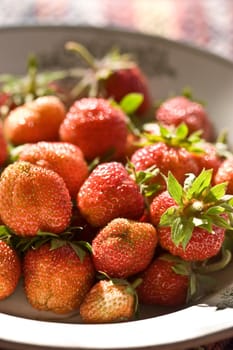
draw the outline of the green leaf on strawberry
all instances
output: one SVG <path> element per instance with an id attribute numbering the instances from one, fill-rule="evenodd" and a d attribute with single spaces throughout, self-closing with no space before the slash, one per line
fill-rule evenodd
<path id="1" fill-rule="evenodd" d="M 173 173 L 169 172 L 167 180 L 167 188 L 169 193 L 175 200 L 177 204 L 182 204 L 183 190 L 181 185 L 180 184 L 172 174 Z"/>
<path id="2" fill-rule="evenodd" d="M 213 227 L 215 226 L 223 228 L 227 230 L 232 230 L 233 196 L 226 195 L 226 182 L 215 186 L 211 186 L 212 174 L 212 169 L 206 170 L 204 169 L 196 178 L 193 174 L 189 175 L 182 189 L 182 187 L 171 173 L 168 174 L 167 181 L 167 189 L 171 197 L 175 200 L 176 204 L 165 211 L 161 217 L 159 226 L 171 226 L 171 236 L 172 240 L 176 246 L 181 244 L 184 250 L 192 237 L 192 233 L 195 227 L 198 227 L 208 231 L 211 235 L 214 231 Z"/>
<path id="3" fill-rule="evenodd" d="M 124 114 L 130 115 L 134 113 L 139 107 L 142 104 L 143 100 L 143 95 L 139 93 L 130 93 L 123 97 L 119 104 L 120 108 L 126 113 Z"/>
<path id="4" fill-rule="evenodd" d="M 188 136 L 189 131 L 187 126 L 185 123 L 181 123 L 178 127 L 174 127 L 166 128 L 165 126 L 159 125 L 160 130 L 160 134 L 144 133 L 145 141 L 142 146 L 149 145 L 153 144 L 157 142 L 161 142 L 165 143 L 170 146 L 175 147 L 180 147 L 184 148 L 189 151 L 195 153 L 204 153 L 203 144 L 203 140 L 201 137 L 201 131 L 197 131 Z"/>
<path id="5" fill-rule="evenodd" d="M 128 161 L 126 165 L 126 168 L 128 172 L 138 185 L 140 189 L 140 191 L 144 196 L 146 198 L 156 194 L 160 189 L 162 187 L 157 183 L 153 182 L 153 178 L 154 180 L 160 172 L 158 168 L 154 166 L 152 166 L 144 170 L 136 171 L 134 164 L 132 162 Z"/>

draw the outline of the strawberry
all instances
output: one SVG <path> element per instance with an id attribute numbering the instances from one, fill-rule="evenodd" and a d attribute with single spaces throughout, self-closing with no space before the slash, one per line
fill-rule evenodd
<path id="1" fill-rule="evenodd" d="M 2 166 L 5 162 L 7 160 L 8 154 L 7 143 L 3 134 L 3 129 L 1 121 L 0 123 L 0 166 Z"/>
<path id="2" fill-rule="evenodd" d="M 138 115 L 144 114 L 150 109 L 151 105 L 151 98 L 148 85 L 147 78 L 136 64 L 132 67 L 127 69 L 121 69 L 111 73 L 109 77 L 106 79 L 105 84 L 106 96 L 114 99 L 115 101 L 120 102 L 124 96 L 132 92 L 140 93 L 143 97 L 143 101 L 137 110 Z"/>
<path id="3" fill-rule="evenodd" d="M 120 280 L 115 283 L 114 280 L 101 280 L 95 284 L 87 294 L 84 299 L 80 307 L 80 315 L 82 320 L 86 323 L 107 323 L 114 322 L 127 321 L 131 320 L 134 316 L 135 312 L 136 301 L 136 297 L 134 289 L 130 285 L 130 284 L 123 280 Z"/>
<path id="4" fill-rule="evenodd" d="M 15 290 L 18 284 L 21 274 L 21 263 L 18 255 L 15 249 L 11 247 L 5 241 L 1 240 L 0 241 L 0 300 L 2 300 L 6 298 L 12 294 Z"/>
<path id="5" fill-rule="evenodd" d="M 224 240 L 226 229 L 232 229 L 228 222 L 228 217 L 230 217 L 232 210 L 231 198 L 225 198 L 226 183 L 222 183 L 213 187 L 211 186 L 212 174 L 212 170 L 203 170 L 197 178 L 192 174 L 187 178 L 183 188 L 170 172 L 167 179 L 168 187 L 168 191 L 160 194 L 154 198 L 151 204 L 150 209 L 151 222 L 157 227 L 160 245 L 174 255 L 178 255 L 185 260 L 192 261 L 199 261 L 207 259 L 217 255 L 221 248 Z"/>
<path id="6" fill-rule="evenodd" d="M 203 142 L 202 147 L 203 151 L 199 153 L 194 154 L 195 159 L 199 167 L 199 172 L 201 172 L 203 168 L 204 169 L 212 169 L 213 171 L 213 175 L 212 180 L 214 179 L 214 175 L 215 175 L 219 167 L 222 163 L 222 161 L 223 161 L 221 157 L 218 153 L 218 151 L 215 145 L 208 142 Z"/>
<path id="7" fill-rule="evenodd" d="M 81 80 L 73 90 L 73 94 L 78 98 L 81 93 L 87 93 L 88 96 L 103 96 L 106 98 L 112 98 L 119 103 L 123 98 L 130 93 L 140 93 L 144 99 L 135 112 L 139 115 L 145 114 L 151 108 L 151 98 L 149 90 L 149 84 L 147 78 L 137 63 L 127 54 L 120 55 L 116 50 L 107 53 L 104 57 L 96 59 L 84 46 L 79 43 L 73 42 L 69 42 L 65 45 L 67 49 L 79 54 L 85 61 L 88 65 L 88 68 L 83 70 L 83 74 L 81 74 Z M 74 75 L 76 78 L 75 70 L 74 68 Z M 77 73 L 80 75 L 80 69 Z"/>
<path id="8" fill-rule="evenodd" d="M 62 102 L 56 96 L 43 96 L 16 108 L 8 114 L 4 121 L 3 127 L 5 136 L 8 141 L 15 145 L 26 143 L 31 143 L 41 141 L 54 141 L 58 140 L 58 133 L 60 125 L 65 117 L 65 108 Z"/>
<path id="9" fill-rule="evenodd" d="M 71 143 L 80 147 L 86 159 L 92 159 L 103 156 L 110 152 L 114 158 L 118 158 L 124 154 L 126 145 L 127 131 L 126 116 L 120 109 L 112 106 L 107 100 L 100 98 L 85 98 L 76 101 L 69 110 L 65 119 L 61 125 L 60 130 L 60 138 L 62 141 Z"/>
<path id="10" fill-rule="evenodd" d="M 186 126 L 183 124 L 173 131 L 160 127 L 161 133 L 160 135 L 154 134 L 147 134 L 148 144 L 136 151 L 131 158 L 131 162 L 135 167 L 136 171 L 145 170 L 153 166 L 158 168 L 162 174 L 167 175 L 170 170 L 179 182 L 183 183 L 187 173 L 191 173 L 198 174 L 199 170 L 199 167 L 193 153 L 197 150 L 195 144 L 201 140 L 197 137 L 187 137 L 188 130 Z M 161 185 L 162 190 L 165 186 L 164 178 L 160 174 L 153 180 Z"/>
<path id="11" fill-rule="evenodd" d="M 231 157 L 226 159 L 225 159 L 219 167 L 214 178 L 214 183 L 216 184 L 220 184 L 223 182 L 227 182 L 227 193 L 229 194 L 233 194 L 233 157 Z"/>
<path id="12" fill-rule="evenodd" d="M 69 193 L 63 179 L 55 172 L 32 164 L 28 162 L 18 161 L 5 168 L 0 179 L 0 215 L 3 222 L 18 235 L 23 236 L 35 236 L 39 230 L 59 233 L 63 231 L 69 224 L 71 216 L 71 201 Z"/>
<path id="13" fill-rule="evenodd" d="M 85 181 L 78 192 L 77 199 L 77 204 L 81 213 L 90 224 L 97 227 L 103 227 L 111 220 L 118 217 L 124 217 L 130 219 L 135 219 L 140 218 L 144 210 L 144 199 L 137 185 L 133 179 L 131 179 L 128 173 L 122 164 L 117 162 L 110 162 L 108 163 L 103 163 L 97 166 Z"/>
<path id="14" fill-rule="evenodd" d="M 189 134 L 190 134 L 196 131 L 202 131 L 202 137 L 210 142 L 213 138 L 213 126 L 206 111 L 202 105 L 189 99 L 184 96 L 177 96 L 168 99 L 163 102 L 157 110 L 155 116 L 157 121 L 162 124 L 166 126 L 172 125 L 177 126 L 184 122 L 187 125 L 189 130 Z"/>
<path id="15" fill-rule="evenodd" d="M 75 198 L 79 189 L 88 175 L 88 167 L 81 150 L 76 146 L 68 143 L 58 142 L 42 142 L 44 141 L 33 144 L 26 144 L 22 149 L 19 155 L 19 160 L 27 161 L 31 163 L 54 171 L 60 175 L 64 180 L 72 198 Z"/>
<path id="16" fill-rule="evenodd" d="M 160 256 L 155 259 L 152 262 L 149 266 L 141 275 L 142 283 L 138 286 L 137 290 L 139 302 L 145 304 L 153 304 L 167 306 L 177 306 L 184 305 L 187 299 L 189 284 L 189 279 L 188 274 L 181 274 L 177 273 L 174 269 L 178 264 L 170 259 L 168 259 L 164 256 Z"/>
<path id="17" fill-rule="evenodd" d="M 61 314 L 67 313 L 78 309 L 85 295 L 89 290 L 94 282 L 94 277 L 95 273 L 91 259 L 87 252 L 82 261 L 79 257 L 69 243 L 57 246 L 59 247 L 51 248 L 51 244 L 47 243 L 36 249 L 29 249 L 26 253 L 23 262 L 24 290 L 28 300 L 33 307 L 40 310 L 50 311 Z"/>
<path id="18" fill-rule="evenodd" d="M 93 259 L 96 270 L 102 271 L 111 277 L 124 278 L 131 276 L 145 269 L 152 259 L 154 254 L 157 243 L 157 233 L 153 225 L 121 218 L 117 218 L 108 223 L 108 225 L 101 229 L 92 242 L 92 247 Z"/>
<path id="19" fill-rule="evenodd" d="M 39 69 L 37 59 L 34 55 L 29 55 L 27 63 L 27 69 L 26 74 L 21 76 L 8 74 L 0 76 L 0 91 L 1 89 L 0 98 L 0 114 L 4 119 L 10 111 L 19 106 L 23 105 L 27 102 L 34 100 L 39 97 L 43 96 L 54 95 L 61 96 L 61 98 L 64 98 L 64 94 L 63 89 L 60 88 L 59 83 L 67 76 L 67 72 L 65 71 L 39 72 Z"/>

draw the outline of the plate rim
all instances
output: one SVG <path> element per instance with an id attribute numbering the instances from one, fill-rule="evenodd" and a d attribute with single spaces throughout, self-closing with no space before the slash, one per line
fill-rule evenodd
<path id="1" fill-rule="evenodd" d="M 5 32 L 11 31 L 12 32 L 16 32 L 28 30 L 33 31 L 63 30 L 75 30 L 99 32 L 110 32 L 118 34 L 122 34 L 127 35 L 133 37 L 138 36 L 142 38 L 146 37 L 150 40 L 155 40 L 159 42 L 164 43 L 172 47 L 190 51 L 196 55 L 205 56 L 210 59 L 218 61 L 221 64 L 227 65 L 231 68 L 233 68 L 233 58 L 232 60 L 221 55 L 206 48 L 199 46 L 195 43 L 191 43 L 179 40 L 175 40 L 155 34 L 145 33 L 141 31 L 135 30 L 131 30 L 128 28 L 122 28 L 110 26 L 104 26 L 104 27 L 92 25 L 86 25 L 82 24 L 78 25 L 72 25 L 60 24 L 62 25 L 50 24 L 41 25 L 33 24 L 26 24 L 22 25 L 5 25 L 0 28 L 0 35 Z"/>
<path id="2" fill-rule="evenodd" d="M 32 31 L 65 30 L 98 31 L 99 33 L 104 32 L 113 32 L 119 35 L 122 34 L 132 37 L 138 36 L 142 38 L 146 37 L 150 40 L 154 40 L 164 44 L 175 49 L 179 48 L 180 49 L 189 51 L 196 55 L 204 56 L 212 60 L 216 60 L 219 64 L 228 66 L 233 70 L 233 61 L 208 50 L 193 44 L 174 40 L 157 35 L 146 33 L 140 31 L 130 30 L 126 28 L 120 28 L 108 26 L 103 27 L 88 25 L 32 25 L 11 26 L 5 26 L 0 28 L 0 35 L 1 35 L 8 31 L 15 32 L 30 30 L 33 36 Z M 154 344 L 146 345 L 147 349 L 151 348 L 156 349 L 173 349 L 174 344 L 182 346 L 181 348 L 195 342 L 197 345 L 201 345 L 203 340 L 208 339 L 208 343 L 214 339 L 214 341 L 222 340 L 226 334 L 233 335 L 233 309 L 226 308 L 225 312 L 226 314 L 231 313 L 232 324 L 217 332 L 198 337 L 188 339 L 174 343 L 175 342 L 165 342 L 159 345 Z M 43 348 L 48 345 L 51 349 L 55 347 L 61 349 L 74 349 L 76 348 L 85 349 L 91 345 L 79 347 L 77 343 L 70 347 L 64 347 L 57 344 L 52 345 L 46 344 L 42 345 L 38 343 L 15 342 L 11 339 L 5 339 L 0 333 L 0 345 L 8 344 L 9 346 L 22 345 L 33 347 L 39 347 Z M 0 312 L 0 321 L 8 318 L 13 322 L 19 322 L 23 320 L 30 320 L 24 318 L 6 314 Z M 129 344 L 125 344 L 125 346 L 109 347 L 112 349 L 144 349 L 143 345 L 139 347 L 131 346 Z M 46 325 L 57 324 L 53 322 L 32 320 L 30 321 L 34 324 L 39 322 Z M 99 327 L 103 326 L 104 329 L 111 328 L 117 324 L 109 324 L 107 325 L 96 325 Z M 143 320 L 137 321 L 129 321 L 132 325 L 136 322 L 144 323 L 148 323 L 147 319 Z M 164 315 L 162 316 L 157 316 L 150 319 L 151 323 L 154 318 L 166 317 L 169 315 Z M 70 324 L 59 322 L 60 325 L 64 325 L 65 329 Z M 125 324 L 119 322 L 119 326 Z M 75 324 L 76 328 L 81 324 Z M 213 308 L 208 306 L 208 310 Z M 176 315 L 176 312 L 171 313 Z M 92 325 L 85 325 L 88 327 Z M 189 306 L 185 310 L 190 308 Z M 1 328 L 1 332 L 2 334 L 2 326 Z M 92 346 L 91 349 L 95 349 Z"/>

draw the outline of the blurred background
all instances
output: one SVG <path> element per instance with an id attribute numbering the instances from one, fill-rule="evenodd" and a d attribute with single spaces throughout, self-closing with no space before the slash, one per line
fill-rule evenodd
<path id="1" fill-rule="evenodd" d="M 118 27 L 130 30 L 159 35 L 168 38 L 191 44 L 208 50 L 233 61 L 233 0 L 49 0 L 0 0 L 0 26 L 37 25 L 57 25 L 61 24 L 70 25 L 89 25 L 105 27 Z"/>

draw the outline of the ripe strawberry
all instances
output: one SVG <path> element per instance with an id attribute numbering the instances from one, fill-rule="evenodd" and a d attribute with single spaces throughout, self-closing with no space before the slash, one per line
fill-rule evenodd
<path id="1" fill-rule="evenodd" d="M 103 156 L 110 152 L 112 153 L 112 157 L 117 158 L 121 157 L 124 154 L 126 145 L 127 131 L 126 116 L 121 110 L 111 105 L 108 101 L 101 98 L 84 98 L 77 101 L 73 104 L 68 112 L 66 117 L 60 128 L 60 137 L 62 141 L 71 143 L 79 146 L 83 153 L 86 159 L 91 159 Z"/>
<path id="2" fill-rule="evenodd" d="M 35 236 L 39 230 L 59 233 L 63 231 L 69 224 L 71 216 L 71 201 L 69 193 L 63 179 L 55 172 L 32 164 L 28 162 L 18 161 L 8 166 L 1 175 L 0 182 L 0 215 L 3 222 L 18 235 L 23 236 Z"/>
<path id="3" fill-rule="evenodd" d="M 87 48 L 78 43 L 72 42 L 67 42 L 66 48 L 79 54 L 85 61 L 88 65 L 88 68 L 83 70 L 83 76 L 80 83 L 73 89 L 73 94 L 76 98 L 80 97 L 80 93 L 87 93 L 88 96 L 101 96 L 113 98 L 115 101 L 120 102 L 122 98 L 131 93 L 140 93 L 143 97 L 143 101 L 137 109 L 137 114 L 144 114 L 151 108 L 151 98 L 149 90 L 149 84 L 146 77 L 136 62 L 131 59 L 133 58 L 126 54 L 121 55 L 115 50 L 105 55 L 104 57 L 96 59 L 87 49 Z"/>
<path id="4" fill-rule="evenodd" d="M 121 218 L 117 218 L 108 223 L 108 225 L 101 229 L 92 242 L 92 247 L 93 259 L 96 270 L 101 271 L 112 277 L 122 278 L 126 278 L 135 274 L 145 269 L 152 259 L 154 254 L 157 243 L 157 233 L 152 224 L 128 220 Z"/>
<path id="5" fill-rule="evenodd" d="M 87 294 L 84 299 L 80 307 L 80 315 L 82 320 L 87 323 L 107 323 L 114 322 L 127 321 L 132 319 L 135 313 L 136 296 L 134 291 L 129 284 L 120 281 L 117 283 L 115 283 L 111 280 L 101 280 L 95 284 Z"/>
<path id="6" fill-rule="evenodd" d="M 232 157 L 230 158 L 225 159 L 219 167 L 214 179 L 215 184 L 220 184 L 223 182 L 227 182 L 227 193 L 229 194 L 233 194 L 233 159 Z"/>
<path id="7" fill-rule="evenodd" d="M 145 304 L 153 304 L 167 306 L 177 306 L 184 305 L 187 299 L 189 283 L 189 279 L 188 275 L 182 274 L 175 272 L 174 267 L 176 266 L 176 262 L 168 259 L 162 256 L 160 256 L 154 260 L 145 271 L 141 274 L 142 282 L 138 287 L 137 290 L 139 302 Z"/>
<path id="8" fill-rule="evenodd" d="M 199 166 L 199 172 L 201 172 L 203 168 L 204 169 L 213 169 L 213 176 L 215 175 L 217 171 L 223 160 L 222 159 L 218 154 L 216 147 L 212 144 L 208 142 L 204 142 L 202 146 L 203 152 L 195 154 L 194 154 L 196 161 Z"/>
<path id="9" fill-rule="evenodd" d="M 135 167 L 136 171 L 145 170 L 151 166 L 155 166 L 159 169 L 161 173 L 167 175 L 170 170 L 181 184 L 184 182 L 186 174 L 191 172 L 192 173 L 197 174 L 199 169 L 192 155 L 188 151 L 183 148 L 169 146 L 161 142 L 159 142 L 153 145 L 146 146 L 138 150 L 132 155 L 131 160 Z M 163 177 L 159 174 L 154 181 L 160 184 L 163 188 L 165 183 Z"/>
<path id="10" fill-rule="evenodd" d="M 161 134 L 147 134 L 148 144 L 136 151 L 131 158 L 131 163 L 135 166 L 135 170 L 138 171 L 145 170 L 153 166 L 159 169 L 162 174 L 167 175 L 170 170 L 180 183 L 184 182 L 187 173 L 191 173 L 198 174 L 199 168 L 194 153 L 196 150 L 196 144 L 200 141 L 199 137 L 191 139 L 187 137 L 188 131 L 187 127 L 183 124 L 175 130 L 169 130 L 162 127 L 160 128 Z M 165 182 L 160 173 L 153 181 L 161 185 L 161 189 L 165 187 Z"/>
<path id="11" fill-rule="evenodd" d="M 161 227 L 158 231 L 160 245 L 165 249 L 169 251 L 171 254 L 179 256 L 188 261 L 198 261 L 205 260 L 214 256 L 218 254 L 222 246 L 225 236 L 225 229 L 214 225 L 212 233 L 208 232 L 208 231 L 198 227 L 195 227 L 192 232 L 192 237 L 186 247 L 184 249 L 181 244 L 177 246 L 173 241 L 171 235 L 171 229 L 168 227 Z"/>
<path id="12" fill-rule="evenodd" d="M 122 217 L 130 219 L 139 219 L 144 210 L 144 199 L 137 185 L 133 179 L 131 179 L 128 173 L 122 164 L 117 162 L 110 162 L 108 163 L 103 163 L 97 166 L 85 181 L 78 192 L 77 199 L 77 204 L 81 213 L 90 224 L 97 227 L 102 227 L 104 226 L 113 219 L 118 217 Z"/>
<path id="13" fill-rule="evenodd" d="M 94 268 L 90 257 L 87 252 L 82 262 L 72 247 L 68 244 L 62 245 L 52 250 L 49 242 L 36 249 L 30 249 L 26 252 L 23 263 L 24 289 L 28 300 L 33 307 L 40 310 L 50 311 L 61 314 L 67 313 L 72 311 L 78 309 L 85 295 L 91 287 L 94 281 Z"/>
<path id="14" fill-rule="evenodd" d="M 81 186 L 88 175 L 88 167 L 81 150 L 76 146 L 68 143 L 58 142 L 42 142 L 44 141 L 33 144 L 26 144 L 22 149 L 19 155 L 19 160 L 27 161 L 31 163 L 54 171 L 60 175 L 64 180 L 72 198 L 76 197 L 78 191 Z"/>
<path id="15" fill-rule="evenodd" d="M 193 101 L 183 96 L 176 96 L 168 99 L 163 102 L 158 109 L 155 116 L 158 122 L 166 126 L 173 125 L 177 126 L 181 124 L 181 123 L 185 123 L 188 127 L 190 134 L 201 129 L 202 133 L 202 137 L 210 142 L 213 138 L 213 126 L 206 111 L 203 106 L 199 103 Z"/>
<path id="16" fill-rule="evenodd" d="M 7 159 L 8 154 L 7 143 L 3 134 L 3 131 L 2 124 L 0 121 L 0 166 L 2 166 L 5 162 Z"/>
<path id="17" fill-rule="evenodd" d="M 137 110 L 137 114 L 144 114 L 150 109 L 151 105 L 151 100 L 147 78 L 136 64 L 132 67 L 127 69 L 121 69 L 114 72 L 106 79 L 105 84 L 106 96 L 114 99 L 115 101 L 120 102 L 124 96 L 130 93 L 134 92 L 139 93 L 143 95 L 143 101 Z"/>
<path id="18" fill-rule="evenodd" d="M 15 290 L 18 284 L 21 274 L 21 263 L 16 251 L 12 248 L 5 242 L 2 240 L 0 240 L 0 300 L 2 300 L 6 298 L 12 294 Z"/>
<path id="19" fill-rule="evenodd" d="M 54 141 L 58 140 L 58 133 L 60 125 L 65 117 L 65 108 L 62 102 L 56 96 L 43 96 L 16 108 L 10 112 L 4 121 L 3 128 L 4 126 L 4 133 L 8 141 L 16 145 L 27 143 L 31 143 L 39 141 Z"/>
<path id="20" fill-rule="evenodd" d="M 232 212 L 231 198 L 225 198 L 226 183 L 211 187 L 212 170 L 203 170 L 201 174 L 197 177 L 190 175 L 186 180 L 183 188 L 169 172 L 168 181 L 168 191 L 160 194 L 152 200 L 150 210 L 151 222 L 157 226 L 160 245 L 174 255 L 178 255 L 185 260 L 192 261 L 204 260 L 217 255 L 221 248 L 225 237 L 225 230 L 230 228 L 228 221 L 228 216 Z"/>

